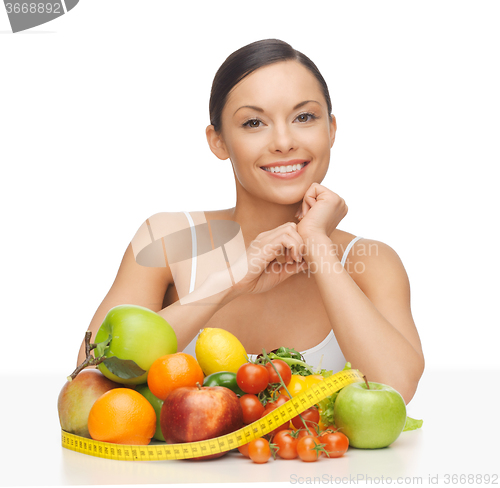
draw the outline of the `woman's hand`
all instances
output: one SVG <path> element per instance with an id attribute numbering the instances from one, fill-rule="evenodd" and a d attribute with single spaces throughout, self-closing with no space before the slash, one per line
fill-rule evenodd
<path id="1" fill-rule="evenodd" d="M 301 206 L 296 215 L 300 222 L 297 227 L 297 231 L 303 239 L 316 235 L 326 235 L 328 238 L 336 228 L 339 223 L 347 214 L 348 208 L 344 200 L 340 196 L 321 185 L 317 183 L 313 183 L 305 193 Z"/>
<path id="2" fill-rule="evenodd" d="M 248 270 L 244 278 L 233 285 L 233 292 L 238 295 L 248 293 L 256 294 L 268 291 L 292 275 L 307 269 L 307 265 L 301 254 L 305 245 L 297 230 L 297 224 L 289 222 L 269 231 L 259 234 L 250 244 L 243 259 L 247 259 Z"/>

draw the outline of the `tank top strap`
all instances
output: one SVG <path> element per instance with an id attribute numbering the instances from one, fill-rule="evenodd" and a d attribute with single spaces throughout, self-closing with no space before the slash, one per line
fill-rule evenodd
<path id="1" fill-rule="evenodd" d="M 191 294 L 194 290 L 196 277 L 197 267 L 197 257 L 198 253 L 197 246 L 197 240 L 195 226 L 193 219 L 189 212 L 183 211 L 188 220 L 190 227 L 191 231 L 192 243 L 192 265 L 190 281 L 189 292 Z"/>
<path id="2" fill-rule="evenodd" d="M 364 237 L 358 236 L 351 240 L 346 249 L 342 257 L 341 262 L 342 267 L 344 267 L 346 261 L 349 253 L 355 243 L 359 240 L 363 238 Z"/>

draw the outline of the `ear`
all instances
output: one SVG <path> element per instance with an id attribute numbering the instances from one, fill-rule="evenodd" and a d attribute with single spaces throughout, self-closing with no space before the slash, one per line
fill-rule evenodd
<path id="1" fill-rule="evenodd" d="M 335 138 L 337 129 L 337 125 L 335 116 L 332 114 L 331 113 L 332 120 L 330 124 L 330 132 L 331 146 L 332 148 L 335 140 Z"/>
<path id="2" fill-rule="evenodd" d="M 206 133 L 207 141 L 209 145 L 211 150 L 218 159 L 225 160 L 229 158 L 229 154 L 222 138 L 222 134 L 216 132 L 213 125 L 209 125 L 206 129 Z"/>

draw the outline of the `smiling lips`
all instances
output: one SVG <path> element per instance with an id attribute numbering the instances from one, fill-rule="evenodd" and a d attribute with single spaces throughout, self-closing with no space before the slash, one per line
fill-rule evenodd
<path id="1" fill-rule="evenodd" d="M 293 178 L 302 174 L 305 167 L 310 162 L 305 160 L 290 160 L 292 161 L 274 163 L 261 167 L 261 169 L 267 172 L 271 176 L 278 177 L 282 179 L 288 179 Z"/>

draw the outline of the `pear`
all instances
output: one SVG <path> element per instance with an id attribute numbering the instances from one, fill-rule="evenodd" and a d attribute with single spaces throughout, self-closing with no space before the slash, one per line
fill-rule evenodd
<path id="1" fill-rule="evenodd" d="M 107 378 L 99 371 L 95 369 L 85 369 L 78 374 L 72 381 L 67 381 L 61 390 L 58 399 L 58 411 L 61 428 L 66 432 L 89 438 L 90 436 L 87 425 L 90 410 L 97 399 L 109 390 L 123 386 Z"/>

